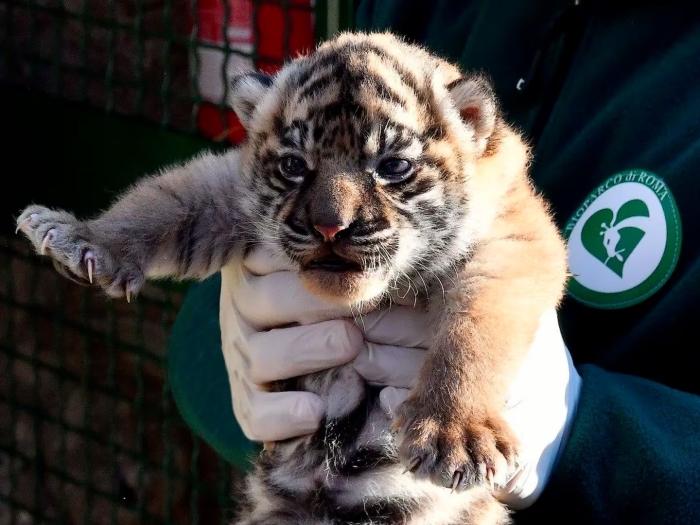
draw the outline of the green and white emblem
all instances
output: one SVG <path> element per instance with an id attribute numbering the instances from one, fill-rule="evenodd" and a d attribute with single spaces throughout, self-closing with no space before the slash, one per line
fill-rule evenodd
<path id="1" fill-rule="evenodd" d="M 569 294 L 584 304 L 605 309 L 623 308 L 639 303 L 654 294 L 669 278 L 676 266 L 680 252 L 682 235 L 679 213 L 674 199 L 667 185 L 656 174 L 643 170 L 630 170 L 612 176 L 592 192 L 585 200 L 566 225 L 564 234 L 568 241 L 569 268 L 573 276 L 569 283 Z"/>

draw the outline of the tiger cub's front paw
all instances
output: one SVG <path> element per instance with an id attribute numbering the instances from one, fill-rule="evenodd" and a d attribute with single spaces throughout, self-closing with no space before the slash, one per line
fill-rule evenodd
<path id="1" fill-rule="evenodd" d="M 517 440 L 500 413 L 479 412 L 453 403 L 438 405 L 439 401 L 431 402 L 420 402 L 426 397 L 413 395 L 398 408 L 394 428 L 398 433 L 399 459 L 406 469 L 420 478 L 427 478 L 438 485 L 459 491 L 478 485 L 487 484 L 493 489 L 495 485 L 503 485 L 509 472 L 515 464 L 517 451 Z"/>
<path id="2" fill-rule="evenodd" d="M 108 248 L 95 239 L 93 234 L 85 223 L 80 221 L 68 212 L 52 210 L 42 206 L 30 206 L 22 212 L 17 220 L 17 231 L 22 231 L 31 242 L 38 253 L 51 258 L 57 270 L 66 277 L 81 284 L 97 284 L 112 297 L 130 297 L 138 292 L 145 282 L 144 274 L 137 265 L 130 265 L 115 259 Z"/>

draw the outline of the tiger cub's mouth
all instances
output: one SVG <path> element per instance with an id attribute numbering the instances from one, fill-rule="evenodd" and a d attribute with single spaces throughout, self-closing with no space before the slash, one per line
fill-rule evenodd
<path id="1" fill-rule="evenodd" d="M 350 260 L 335 254 L 330 254 L 310 261 L 304 266 L 303 270 L 320 270 L 330 272 L 336 272 L 340 273 L 347 272 L 362 272 L 363 270 L 360 264 L 355 261 Z"/>
<path id="2" fill-rule="evenodd" d="M 350 304 L 359 301 L 369 301 L 381 295 L 386 290 L 386 268 L 367 267 L 353 258 L 345 257 L 331 250 L 316 255 L 301 265 L 301 275 L 302 281 L 307 289 L 319 297 L 327 299 L 339 304 Z"/>

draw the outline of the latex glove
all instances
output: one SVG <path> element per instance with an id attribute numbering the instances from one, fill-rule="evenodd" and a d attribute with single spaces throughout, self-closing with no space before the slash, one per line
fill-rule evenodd
<path id="1" fill-rule="evenodd" d="M 223 351 L 230 382 L 234 414 L 247 439 L 262 442 L 275 441 L 312 433 L 316 430 L 325 414 L 326 407 L 322 399 L 310 392 L 267 392 L 260 386 L 266 383 L 327 369 L 350 362 L 359 355 L 373 353 L 388 355 L 391 349 L 365 342 L 362 331 L 352 321 L 352 311 L 321 300 L 305 290 L 296 274 L 267 250 L 258 247 L 243 261 L 228 266 L 222 270 L 222 283 L 220 303 L 220 321 Z M 397 345 L 414 346 L 428 328 L 420 325 L 416 311 L 407 310 L 393 314 L 376 328 L 387 327 Z M 402 351 L 418 358 L 423 355 L 420 350 L 407 349 Z M 413 380 L 412 375 L 403 378 L 402 386 Z M 395 378 L 401 375 L 397 370 Z"/>
<path id="2" fill-rule="evenodd" d="M 559 456 L 564 449 L 579 398 L 581 379 L 574 367 L 568 350 L 563 342 L 555 311 L 550 311 L 543 318 L 536 338 L 515 382 L 511 386 L 504 416 L 521 442 L 518 468 L 510 477 L 504 487 L 497 487 L 497 498 L 517 511 L 533 504 L 544 489 Z M 374 356 L 363 351 L 354 362 L 356 370 L 368 381 L 380 385 L 389 385 L 380 392 L 380 402 L 385 411 L 390 415 L 406 398 L 421 365 L 423 357 L 413 349 L 380 346 L 374 348 Z M 403 344 L 402 325 L 391 326 L 369 323 L 365 318 L 368 339 L 388 344 Z M 425 340 L 417 341 L 413 346 L 425 346 Z"/>

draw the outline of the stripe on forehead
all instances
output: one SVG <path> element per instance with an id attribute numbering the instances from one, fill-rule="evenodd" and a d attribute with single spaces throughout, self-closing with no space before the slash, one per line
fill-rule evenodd
<path id="1" fill-rule="evenodd" d="M 319 100 L 320 104 L 305 103 L 302 109 L 289 107 L 286 115 L 289 120 L 295 115 L 293 122 L 301 123 L 301 121 L 313 122 L 314 129 L 313 138 L 318 141 L 324 134 L 324 127 L 336 122 L 340 119 L 345 120 L 343 128 L 348 132 L 357 134 L 362 143 L 366 137 L 369 152 L 377 152 L 385 148 L 406 149 L 423 134 L 428 124 L 422 111 L 414 114 L 370 95 L 365 89 L 360 89 L 361 97 L 351 96 Z M 288 139 L 299 145 L 307 141 L 312 137 L 302 132 L 290 130 L 287 135 Z"/>
<path id="2" fill-rule="evenodd" d="M 395 68 L 396 63 L 392 60 L 387 60 L 386 55 L 380 56 L 374 49 L 366 55 L 364 62 L 364 66 L 368 72 L 373 78 L 380 79 L 383 84 L 382 90 L 394 94 L 391 98 L 400 100 L 400 106 L 407 111 L 411 112 L 417 110 L 418 106 L 418 101 L 415 90 L 415 84 L 406 82 L 406 75 L 402 76 Z"/>
<path id="3" fill-rule="evenodd" d="M 286 101 L 284 107 L 284 121 L 288 124 L 298 119 L 307 120 L 321 108 L 335 103 L 342 98 L 341 84 L 335 80 L 324 87 L 325 89 L 315 92 L 313 97 L 300 97 L 300 92 L 294 84 L 287 89 L 291 92 L 285 97 Z"/>
<path id="4" fill-rule="evenodd" d="M 307 139 L 309 126 L 308 121 L 299 119 L 296 119 L 287 127 L 281 141 L 282 145 L 289 148 L 298 149 L 303 149 Z"/>
<path id="5" fill-rule="evenodd" d="M 348 45 L 305 58 L 295 73 L 289 76 L 289 88 L 288 97 L 291 104 L 302 104 L 312 101 L 318 103 L 318 97 L 329 91 L 334 91 L 341 84 L 343 93 L 393 104 L 395 108 L 387 108 L 387 112 L 401 109 L 410 113 L 418 111 L 418 96 L 414 90 L 420 85 L 424 85 L 415 71 L 410 71 L 382 48 L 364 43 Z M 359 91 L 365 92 L 365 96 L 358 96 Z M 334 96 L 342 95 L 336 92 Z"/>
<path id="6" fill-rule="evenodd" d="M 389 120 L 377 121 L 370 124 L 368 135 L 363 145 L 363 153 L 369 157 L 380 155 L 387 152 L 404 153 L 409 156 L 416 157 L 420 155 L 422 151 L 422 145 L 417 134 L 410 129 Z"/>

